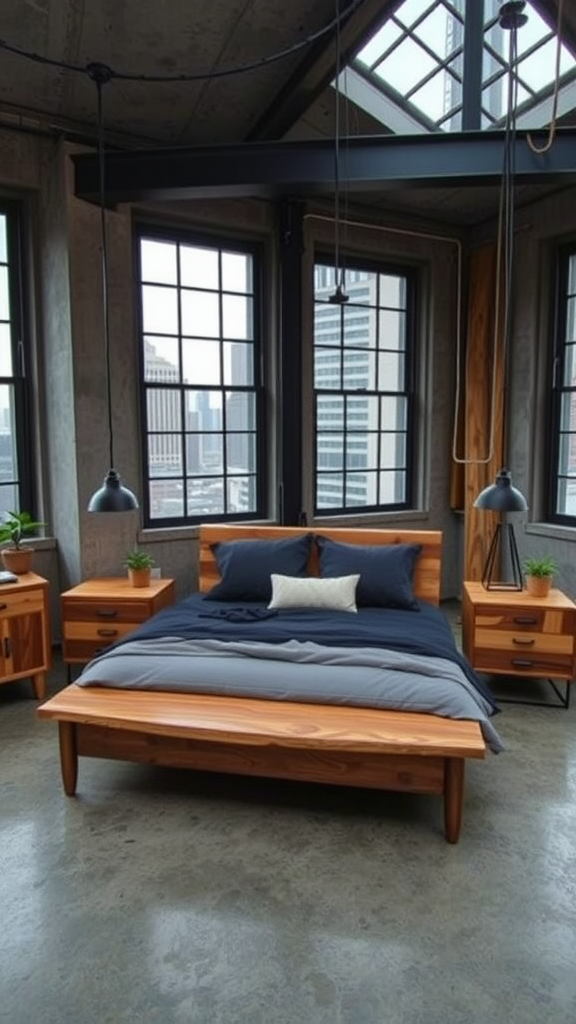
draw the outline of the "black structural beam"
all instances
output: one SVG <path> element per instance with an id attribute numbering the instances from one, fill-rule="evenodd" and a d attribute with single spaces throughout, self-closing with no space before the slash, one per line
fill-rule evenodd
<path id="1" fill-rule="evenodd" d="M 334 193 L 334 144 L 331 139 L 298 142 L 246 143 L 222 146 L 119 152 L 108 152 L 106 156 L 106 200 L 111 205 L 130 201 L 231 197 L 274 198 Z M 383 191 L 397 187 L 457 187 L 498 184 L 502 175 L 504 134 L 500 132 L 469 132 L 427 136 L 385 136 L 355 137 L 341 140 L 341 185 L 351 192 Z M 520 184 L 576 184 L 576 128 L 558 128 L 554 144 L 546 153 L 539 155 L 526 143 L 526 132 L 518 132 L 514 160 L 516 181 Z M 73 155 L 75 167 L 75 195 L 96 203 L 99 198 L 99 171 L 97 154 Z"/>

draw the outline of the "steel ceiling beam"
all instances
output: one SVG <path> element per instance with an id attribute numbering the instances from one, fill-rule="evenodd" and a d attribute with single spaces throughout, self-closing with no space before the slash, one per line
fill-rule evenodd
<path id="1" fill-rule="evenodd" d="M 106 200 L 111 205 L 122 202 L 233 197 L 277 198 L 288 195 L 301 196 L 334 193 L 334 144 L 332 140 L 255 143 L 138 151 L 111 151 L 106 154 Z M 504 132 L 469 132 L 415 136 L 371 136 L 343 139 L 340 143 L 340 185 L 349 192 L 381 191 L 400 187 L 461 187 L 498 184 L 502 176 Z M 518 133 L 515 152 L 515 178 L 519 184 L 576 184 L 576 128 L 558 128 L 554 144 L 548 152 L 538 156 L 526 143 L 526 132 Z M 78 154 L 72 157 L 75 167 L 75 194 L 80 198 L 98 203 L 99 191 L 98 155 Z"/>

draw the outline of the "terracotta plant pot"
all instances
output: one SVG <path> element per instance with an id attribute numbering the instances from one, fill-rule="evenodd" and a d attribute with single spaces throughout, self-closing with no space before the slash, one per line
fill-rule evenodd
<path id="1" fill-rule="evenodd" d="M 535 597 L 546 597 L 551 589 L 552 579 L 550 576 L 545 576 L 541 577 L 526 575 L 526 587 L 528 592 Z"/>
<path id="2" fill-rule="evenodd" d="M 148 568 L 134 569 L 128 568 L 128 576 L 132 586 L 138 588 L 146 587 L 150 585 L 150 569 Z"/>
<path id="3" fill-rule="evenodd" d="M 33 549 L 29 548 L 16 549 L 14 548 L 6 548 L 1 551 L 3 565 L 5 569 L 19 575 L 25 574 L 31 570 Z"/>

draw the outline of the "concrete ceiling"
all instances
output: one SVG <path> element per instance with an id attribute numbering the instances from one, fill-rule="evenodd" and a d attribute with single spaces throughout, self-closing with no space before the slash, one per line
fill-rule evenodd
<path id="1" fill-rule="evenodd" d="M 0 40 L 9 46 L 84 70 L 92 62 L 104 63 L 119 75 L 168 76 L 213 74 L 239 68 L 298 46 L 334 21 L 334 0 L 181 0 L 169 0 L 162 4 L 148 0 L 2 0 L 0 7 Z M 104 89 L 104 113 L 107 132 L 128 144 L 189 145 L 243 140 L 248 137 L 296 69 L 331 50 L 331 60 L 325 64 L 326 81 L 332 76 L 335 53 L 334 33 L 274 61 L 248 71 L 194 81 L 151 82 L 114 78 Z M 70 135 L 94 132 L 97 104 L 95 86 L 86 73 L 37 62 L 5 48 L 2 54 L 3 72 L 0 83 L 0 123 L 20 116 L 23 124 L 59 127 Z M 365 0 L 358 22 L 360 31 L 366 25 L 366 12 L 381 13 L 386 4 Z M 353 0 L 344 0 L 343 7 L 349 9 Z"/>
<path id="2" fill-rule="evenodd" d="M 335 70 L 334 0 L 187 0 L 167 0 L 162 6 L 151 0 L 2 0 L 0 7 L 0 49 L 3 71 L 0 81 L 0 124 L 17 130 L 48 132 L 85 142 L 96 139 L 97 89 L 85 69 L 92 61 L 106 64 L 118 75 L 102 89 L 106 142 L 124 148 L 175 147 L 242 142 L 246 140 L 328 138 L 334 135 L 334 99 L 330 86 Z M 392 207 L 397 211 L 435 217 L 447 223 L 469 225 L 490 217 L 497 206 L 497 189 L 421 188 L 395 189 Z M 398 5 L 398 0 L 343 0 L 340 40 L 342 63 L 371 29 Z M 139 77 L 200 75 L 226 72 L 288 50 L 287 55 L 243 72 L 189 81 L 153 82 Z M 382 127 L 355 108 L 349 132 L 371 135 L 382 132 Z M 347 198 L 386 209 L 391 200 L 388 194 L 355 197 L 351 192 Z M 518 198 L 529 203 L 551 189 L 543 185 L 524 188 Z M 568 31 L 574 34 L 575 4 L 565 2 Z M 558 0 L 535 0 L 554 17 Z M 13 52 L 14 48 L 39 57 L 41 61 Z"/>

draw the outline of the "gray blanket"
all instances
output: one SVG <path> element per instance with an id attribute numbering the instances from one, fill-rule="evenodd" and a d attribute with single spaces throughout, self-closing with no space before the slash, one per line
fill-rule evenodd
<path id="1" fill-rule="evenodd" d="M 93 660 L 77 680 L 78 685 L 204 693 L 315 703 L 328 703 L 431 713 L 446 717 L 478 721 L 489 748 L 498 753 L 504 747 L 489 717 L 491 708 L 457 665 L 447 660 L 374 648 L 331 647 L 294 640 L 281 644 L 203 640 L 184 640 L 174 636 L 159 639 L 128 641 Z"/>

